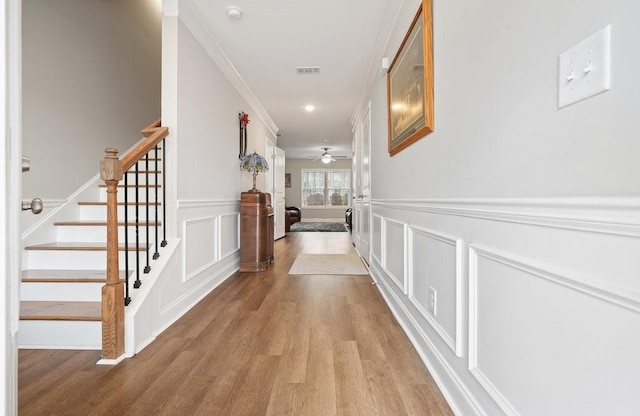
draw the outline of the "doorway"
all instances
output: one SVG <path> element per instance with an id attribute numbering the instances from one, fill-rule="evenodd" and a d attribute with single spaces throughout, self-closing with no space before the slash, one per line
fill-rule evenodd
<path id="1" fill-rule="evenodd" d="M 356 249 L 362 258 L 369 262 L 370 260 L 370 152 L 371 130 L 371 103 L 369 101 L 366 112 L 359 129 L 356 133 L 355 138 L 355 148 L 354 171 L 355 178 L 353 218 L 353 238 Z"/>

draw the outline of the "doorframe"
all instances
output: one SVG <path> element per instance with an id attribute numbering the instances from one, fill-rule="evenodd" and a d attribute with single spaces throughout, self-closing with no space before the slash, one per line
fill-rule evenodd
<path id="1" fill-rule="evenodd" d="M 20 259 L 21 251 L 20 234 L 21 166 L 22 162 L 21 155 L 21 71 L 22 67 L 21 54 L 21 0 L 0 0 L 0 96 L 0 127 L 3 132 L 0 147 L 0 192 L 8 197 L 0 201 L 0 216 L 2 220 L 0 227 L 0 261 L 2 272 L 6 277 L 0 287 L 0 297 L 3 305 L 0 311 L 2 326 L 0 330 L 0 354 L 3 358 L 0 364 L 0 412 L 9 415 L 17 415 L 17 379 L 18 357 L 17 339 L 19 312 Z"/>
<path id="2" fill-rule="evenodd" d="M 372 234 L 371 191 L 371 160 L 372 110 L 372 103 L 369 101 L 363 116 L 355 121 L 358 140 L 356 144 L 356 153 L 358 173 L 359 177 L 355 179 L 359 185 L 359 196 L 353 201 L 359 205 L 359 209 L 354 209 L 354 215 L 359 214 L 353 218 L 357 224 L 354 228 L 354 243 L 359 254 L 369 263 L 371 262 Z M 368 165 L 367 174 L 368 192 L 364 191 L 362 162 L 366 157 Z M 369 142 L 366 149 L 368 154 L 364 155 L 363 143 L 365 139 L 365 122 L 368 115 L 368 126 Z M 366 239 L 362 237 L 363 222 L 366 222 L 367 228 L 367 232 Z M 362 215 L 362 211 L 366 211 L 366 216 Z M 369 208 L 364 210 L 366 204 Z M 366 254 L 362 251 L 366 248 Z M 366 247 L 362 246 L 366 243 Z"/>
<path id="3" fill-rule="evenodd" d="M 275 232 L 275 228 L 278 223 L 278 217 L 283 224 L 284 222 L 284 204 L 282 210 L 278 210 L 277 205 L 278 204 L 277 195 L 278 178 L 276 176 L 276 150 L 282 150 L 277 145 L 277 137 L 274 143 L 269 137 L 265 137 L 265 156 L 267 159 L 270 167 L 269 171 L 265 177 L 265 188 L 264 192 L 271 194 L 271 201 L 274 212 L 274 239 L 282 238 L 284 235 L 277 237 Z"/>

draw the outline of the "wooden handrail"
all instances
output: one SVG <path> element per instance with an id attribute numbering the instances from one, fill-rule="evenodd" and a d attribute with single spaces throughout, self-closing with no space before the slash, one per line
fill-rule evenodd
<path id="1" fill-rule="evenodd" d="M 107 276 L 106 283 L 102 290 L 102 357 L 106 359 L 115 359 L 124 354 L 124 326 L 125 288 L 120 279 L 119 262 L 119 240 L 118 236 L 117 193 L 118 184 L 123 178 L 124 174 L 160 143 L 168 134 L 168 127 L 162 127 L 159 118 L 141 131 L 145 138 L 138 146 L 122 158 L 118 158 L 118 150 L 114 148 L 105 149 L 106 155 L 101 164 L 101 178 L 107 184 Z"/>
<path id="2" fill-rule="evenodd" d="M 168 135 L 168 127 L 152 127 L 154 128 L 147 127 L 141 131 L 146 137 L 142 143 L 122 158 L 123 168 L 125 172 L 130 168 Z"/>
<path id="3" fill-rule="evenodd" d="M 142 135 L 146 137 L 147 137 L 154 133 L 158 127 L 161 127 L 161 119 L 159 118 L 141 130 Z"/>

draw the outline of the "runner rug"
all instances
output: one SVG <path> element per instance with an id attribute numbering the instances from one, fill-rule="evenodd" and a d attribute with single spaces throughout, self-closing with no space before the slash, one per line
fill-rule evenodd
<path id="1" fill-rule="evenodd" d="M 299 222 L 291 224 L 290 231 L 293 232 L 344 232 L 348 231 L 345 223 L 314 222 Z"/>
<path id="2" fill-rule="evenodd" d="M 367 275 L 369 274 L 358 254 L 299 254 L 291 268 L 288 274 L 301 275 L 307 275 L 311 274 L 318 275 Z"/>

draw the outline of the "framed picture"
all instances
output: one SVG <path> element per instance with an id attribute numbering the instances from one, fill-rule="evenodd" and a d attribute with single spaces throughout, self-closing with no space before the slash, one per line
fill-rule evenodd
<path id="1" fill-rule="evenodd" d="M 286 188 L 290 188 L 291 186 L 291 173 L 285 173 L 285 186 Z"/>
<path id="2" fill-rule="evenodd" d="M 433 67 L 432 5 L 431 0 L 423 0 L 421 5 L 387 73 L 388 122 L 389 128 L 388 150 L 390 155 L 394 155 L 434 130 L 434 100 Z"/>

